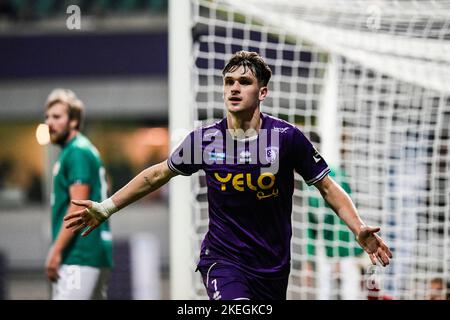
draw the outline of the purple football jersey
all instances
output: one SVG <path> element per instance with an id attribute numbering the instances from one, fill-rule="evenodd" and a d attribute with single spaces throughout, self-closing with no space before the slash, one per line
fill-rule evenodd
<path id="1" fill-rule="evenodd" d="M 258 135 L 242 140 L 235 140 L 227 128 L 226 118 L 211 125 L 199 128 L 191 132 L 179 146 L 172 153 L 168 160 L 168 167 L 175 172 L 184 175 L 190 175 L 201 169 L 205 171 L 208 194 L 209 214 L 209 227 L 202 244 L 199 266 L 205 266 L 214 261 L 231 264 L 242 270 L 257 276 L 277 278 L 286 276 L 290 269 L 290 244 L 292 233 L 291 218 L 294 183 L 294 170 L 300 174 L 308 185 L 314 184 L 328 174 L 330 170 L 325 161 L 299 129 L 286 121 L 261 113 L 262 123 Z"/>

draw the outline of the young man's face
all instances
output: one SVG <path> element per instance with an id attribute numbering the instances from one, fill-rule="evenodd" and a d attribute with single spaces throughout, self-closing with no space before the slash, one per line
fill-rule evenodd
<path id="1" fill-rule="evenodd" d="M 236 113 L 253 110 L 263 101 L 267 94 L 267 87 L 260 87 L 256 78 L 250 69 L 242 66 L 233 71 L 225 74 L 223 79 L 224 83 L 223 87 L 224 93 L 224 101 L 228 112 Z"/>
<path id="2" fill-rule="evenodd" d="M 48 109 L 45 114 L 46 118 L 45 122 L 49 127 L 50 138 L 52 143 L 62 145 L 65 143 L 71 132 L 71 122 L 69 118 L 67 105 L 57 102 Z"/>

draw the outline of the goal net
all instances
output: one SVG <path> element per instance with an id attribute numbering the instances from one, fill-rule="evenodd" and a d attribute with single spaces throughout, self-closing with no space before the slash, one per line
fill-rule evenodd
<path id="1" fill-rule="evenodd" d="M 209 123 L 225 116 L 222 94 L 222 69 L 232 54 L 239 50 L 257 51 L 269 64 L 273 72 L 268 94 L 261 111 L 294 123 L 312 140 L 332 167 L 335 179 L 349 191 L 361 216 L 368 224 L 381 227 L 381 235 L 393 251 L 394 258 L 388 268 L 372 267 L 344 225 L 332 215 L 315 189 L 307 186 L 297 174 L 292 216 L 293 224 L 291 274 L 288 291 L 288 299 L 427 299 L 433 296 L 446 296 L 450 277 L 450 3 L 446 1 L 381 0 L 377 1 L 335 0 L 248 0 L 244 1 L 222 0 L 209 1 L 191 0 L 191 35 L 190 76 L 193 95 L 190 110 L 194 126 Z M 192 208 L 189 242 L 192 255 L 189 298 L 207 298 L 199 274 L 193 273 L 200 246 L 208 225 L 208 209 L 203 172 L 191 177 L 192 193 L 185 198 L 186 205 Z"/>

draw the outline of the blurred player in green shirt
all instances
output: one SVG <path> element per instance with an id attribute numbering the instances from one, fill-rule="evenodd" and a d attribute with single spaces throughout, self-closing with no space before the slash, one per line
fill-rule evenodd
<path id="1" fill-rule="evenodd" d="M 318 291 L 318 299 L 325 300 L 336 298 L 332 291 L 335 287 L 335 279 L 337 274 L 339 274 L 340 282 L 339 295 L 340 299 L 351 300 L 362 298 L 361 287 L 361 272 L 358 259 L 364 251 L 358 244 L 356 240 L 345 224 L 332 210 L 326 203 L 318 192 L 313 188 L 309 188 L 310 195 L 308 198 L 308 218 L 307 239 L 308 269 L 316 274 Z M 350 196 L 351 190 L 345 173 L 343 169 L 335 167 L 329 164 L 330 170 L 329 176 L 333 178 Z M 320 137 L 312 131 L 310 139 L 317 146 L 320 142 Z M 319 248 L 322 243 L 324 245 Z"/>
<path id="2" fill-rule="evenodd" d="M 45 115 L 52 143 L 61 146 L 61 151 L 59 157 L 53 168 L 53 182 L 51 198 L 52 216 L 52 245 L 47 256 L 46 267 L 47 278 L 52 282 L 52 299 L 86 300 L 91 299 L 105 299 L 109 271 L 112 266 L 112 239 L 108 222 L 104 224 L 93 232 L 91 237 L 83 237 L 64 228 L 63 219 L 67 213 L 75 211 L 80 208 L 70 203 L 71 199 L 95 199 L 101 201 L 107 198 L 107 188 L 105 178 L 105 170 L 97 150 L 85 136 L 79 131 L 82 124 L 84 109 L 83 104 L 70 89 L 54 89 L 47 98 Z"/>

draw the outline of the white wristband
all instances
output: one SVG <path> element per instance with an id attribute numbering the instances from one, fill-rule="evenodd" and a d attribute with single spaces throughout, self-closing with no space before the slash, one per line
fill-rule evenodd
<path id="1" fill-rule="evenodd" d="M 118 209 L 115 205 L 111 198 L 109 198 L 100 203 L 96 202 L 93 202 L 92 207 L 91 209 L 88 209 L 89 213 L 93 216 L 99 221 L 103 221 L 107 219 L 114 213 L 118 211 Z"/>
<path id="2" fill-rule="evenodd" d="M 114 203 L 111 197 L 101 202 L 101 204 L 105 210 L 107 214 L 107 217 L 111 216 L 114 213 L 118 211 L 118 209 Z"/>

